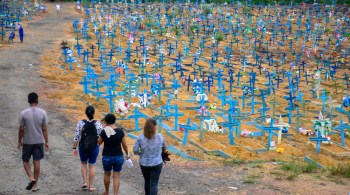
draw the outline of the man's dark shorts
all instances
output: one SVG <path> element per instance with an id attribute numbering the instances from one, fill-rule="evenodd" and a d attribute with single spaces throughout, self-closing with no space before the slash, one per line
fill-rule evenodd
<path id="1" fill-rule="evenodd" d="M 28 163 L 31 158 L 31 156 L 33 156 L 33 160 L 36 161 L 40 160 L 44 158 L 44 144 L 23 144 L 22 156 L 22 160 Z"/>

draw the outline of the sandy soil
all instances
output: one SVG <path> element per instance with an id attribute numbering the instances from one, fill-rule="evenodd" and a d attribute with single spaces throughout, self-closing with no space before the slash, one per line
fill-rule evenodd
<path id="1" fill-rule="evenodd" d="M 58 47 L 58 43 L 65 38 L 66 27 L 71 25 L 72 21 L 78 17 L 71 4 L 62 4 L 60 16 L 55 12 L 53 4 L 48 4 L 48 13 L 43 17 L 36 18 L 25 26 L 25 44 L 16 43 L 0 50 L 0 106 L 2 110 L 0 114 L 1 121 L 0 130 L 0 194 L 29 194 L 24 189 L 28 181 L 20 160 L 21 152 L 16 149 L 17 142 L 18 114 L 21 110 L 27 107 L 26 98 L 27 94 L 36 90 L 40 96 L 50 97 L 46 94 L 56 90 L 55 85 L 40 77 L 41 66 L 40 57 L 44 51 L 49 51 L 54 47 Z M 230 166 L 223 166 L 221 162 L 194 162 L 184 161 L 178 157 L 164 167 L 159 186 L 161 194 L 290 194 L 298 193 L 307 194 L 345 194 L 349 191 L 348 187 L 350 182 L 344 179 L 338 185 L 326 178 L 317 178 L 310 175 L 302 175 L 294 181 L 282 180 L 277 180 L 269 173 L 278 167 L 270 163 L 264 164 L 259 168 L 250 165 Z M 84 194 L 80 191 L 81 179 L 78 159 L 71 157 L 71 139 L 66 135 L 71 134 L 75 124 L 70 121 L 68 115 L 62 112 L 63 107 L 53 103 L 53 100 L 42 98 L 40 104 L 49 114 L 49 129 L 50 149 L 42 163 L 42 172 L 39 185 L 41 189 L 38 194 Z M 139 167 L 135 165 L 134 169 L 124 169 L 122 173 L 122 181 L 120 194 L 142 194 L 143 181 Z M 102 167 L 99 159 L 95 183 L 97 190 L 95 194 L 103 193 Z M 262 176 L 253 184 L 244 184 L 244 178 L 252 174 L 258 174 Z"/>

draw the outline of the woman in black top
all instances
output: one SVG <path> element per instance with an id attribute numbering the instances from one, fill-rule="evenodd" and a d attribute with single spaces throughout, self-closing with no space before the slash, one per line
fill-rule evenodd
<path id="1" fill-rule="evenodd" d="M 118 194 L 120 183 L 120 173 L 124 160 L 123 153 L 121 147 L 122 146 L 124 150 L 126 155 L 126 159 L 128 159 L 129 155 L 127 146 L 124 133 L 122 129 L 117 128 L 114 124 L 117 118 L 112 114 L 107 114 L 104 119 L 106 126 L 98 138 L 98 142 L 100 145 L 104 142 L 104 146 L 102 154 L 102 158 L 103 168 L 105 172 L 104 175 L 105 195 L 108 195 L 109 193 L 110 178 L 112 169 L 113 169 L 113 177 L 114 195 Z"/>

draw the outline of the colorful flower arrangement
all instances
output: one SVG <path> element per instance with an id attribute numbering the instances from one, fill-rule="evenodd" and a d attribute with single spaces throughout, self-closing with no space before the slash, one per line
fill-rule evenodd
<path id="1" fill-rule="evenodd" d="M 204 124 L 205 124 L 203 128 L 206 131 L 210 132 L 223 134 L 224 132 L 223 133 L 223 128 L 217 124 L 215 119 L 210 119 L 208 120 L 204 120 Z"/>
<path id="2" fill-rule="evenodd" d="M 210 114 L 206 107 L 205 106 L 201 106 L 197 111 L 199 115 L 210 115 Z"/>
<path id="3" fill-rule="evenodd" d="M 312 135 L 315 133 L 311 130 L 307 130 L 302 128 L 299 128 L 299 132 L 303 134 L 304 135 Z"/>
<path id="4" fill-rule="evenodd" d="M 246 128 L 245 130 L 241 131 L 241 136 L 245 138 L 252 137 L 253 136 L 251 131 L 247 130 Z"/>
<path id="5" fill-rule="evenodd" d="M 114 105 L 115 111 L 118 115 L 123 116 L 125 116 L 127 114 L 130 107 L 129 103 L 123 100 L 123 98 L 118 99 L 120 100 L 116 100 Z"/>

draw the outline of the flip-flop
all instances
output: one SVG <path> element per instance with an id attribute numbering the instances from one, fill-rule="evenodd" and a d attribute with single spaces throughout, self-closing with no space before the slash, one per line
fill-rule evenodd
<path id="1" fill-rule="evenodd" d="M 36 192 L 40 190 L 38 187 L 36 190 L 32 190 L 32 192 Z"/>
<path id="2" fill-rule="evenodd" d="M 88 184 L 87 183 L 83 183 L 82 187 L 80 187 L 84 189 L 88 187 Z"/>
<path id="3" fill-rule="evenodd" d="M 32 180 L 28 185 L 26 188 L 26 190 L 31 190 L 35 184 L 37 182 L 34 180 Z"/>

